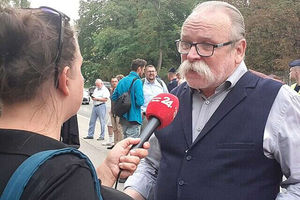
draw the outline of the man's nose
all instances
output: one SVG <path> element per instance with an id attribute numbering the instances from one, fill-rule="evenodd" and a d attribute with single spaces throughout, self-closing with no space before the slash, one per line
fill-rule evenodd
<path id="1" fill-rule="evenodd" d="M 198 54 L 195 46 L 193 45 L 190 50 L 188 54 L 187 53 L 187 58 L 190 62 L 194 62 L 202 59 L 202 57 Z"/>

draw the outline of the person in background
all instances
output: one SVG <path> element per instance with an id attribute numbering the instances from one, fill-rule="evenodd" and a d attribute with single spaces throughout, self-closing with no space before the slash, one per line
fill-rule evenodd
<path id="1" fill-rule="evenodd" d="M 108 149 L 112 149 L 116 143 L 117 143 L 123 139 L 122 127 L 120 123 L 119 122 L 119 117 L 115 115 L 112 111 L 113 111 L 114 103 L 115 102 L 111 101 L 111 111 L 109 113 L 111 120 L 112 130 L 114 138 L 114 142 L 108 147 L 106 148 Z M 111 77 L 111 86 L 110 91 L 111 97 L 114 91 L 117 86 L 118 82 L 119 81 L 117 77 L 113 77 L 112 79 Z M 120 76 L 119 77 L 120 79 Z"/>
<path id="2" fill-rule="evenodd" d="M 112 123 L 111 118 L 111 101 L 109 97 L 106 103 L 106 113 L 105 117 L 108 133 L 108 141 L 103 142 L 102 145 L 105 146 L 110 146 L 114 145 L 114 141 L 113 138 L 114 136 Z M 108 89 L 110 93 L 111 96 L 112 92 L 111 94 L 111 88 L 108 88 Z"/>
<path id="3" fill-rule="evenodd" d="M 292 84 L 291 87 L 294 91 L 295 90 L 299 95 L 300 93 L 300 59 L 296 60 L 295 60 L 289 63 L 290 69 L 290 80 L 296 81 L 296 83 Z"/>
<path id="4" fill-rule="evenodd" d="M 183 78 L 182 77 L 178 71 L 176 74 L 178 85 L 183 84 L 181 83 L 185 82 L 185 79 Z"/>
<path id="5" fill-rule="evenodd" d="M 124 138 L 131 137 L 135 138 L 139 137 L 140 133 L 140 127 L 142 123 L 141 111 L 141 107 L 144 102 L 143 87 L 141 79 L 144 73 L 144 69 L 147 63 L 144 59 L 136 59 L 132 61 L 131 68 L 131 72 L 127 76 L 120 80 L 111 98 L 112 101 L 116 101 L 123 93 L 128 92 L 131 84 L 133 83 L 130 93 L 131 103 L 131 107 L 129 112 L 124 114 L 120 119 L 120 124 L 122 125 L 123 133 Z"/>
<path id="6" fill-rule="evenodd" d="M 145 116 L 146 114 L 146 110 L 149 103 L 152 98 L 161 93 L 168 93 L 168 90 L 166 84 L 159 78 L 157 78 L 157 73 L 156 68 L 152 65 L 147 65 L 145 68 L 145 78 L 142 79 L 143 84 L 144 102 L 143 106 L 141 107 L 143 122 L 142 127 L 142 131 L 145 126 L 146 126 L 147 122 L 147 120 Z"/>
<path id="7" fill-rule="evenodd" d="M 176 41 L 176 46 L 182 61 L 178 71 L 185 77 L 186 81 L 170 92 L 179 98 L 179 110 L 173 122 L 168 126 L 155 132 L 155 136 L 150 139 L 151 148 L 148 155 L 139 165 L 137 171 L 125 182 L 125 192 L 136 199 L 150 199 L 154 196 L 154 200 L 193 200 L 197 199 L 212 200 L 281 200 L 300 199 L 300 96 L 293 91 L 289 86 L 268 78 L 261 78 L 248 70 L 244 61 L 246 49 L 245 28 L 243 16 L 237 8 L 228 3 L 221 1 L 207 1 L 197 5 L 185 21 L 182 26 L 180 39 Z M 280 186 L 284 187 L 286 191 L 280 192 Z M 283 175 L 287 178 L 283 182 Z"/>
<path id="8" fill-rule="evenodd" d="M 0 118 L 0 191 L 1 195 L 11 176 L 20 165 L 24 161 L 32 155 L 43 151 L 67 148 L 65 144 L 59 141 L 61 126 L 68 119 L 76 114 L 82 102 L 83 82 L 81 71 L 82 59 L 75 33 L 71 28 L 69 22 L 70 18 L 57 10 L 47 7 L 32 9 L 22 9 L 4 8 L 0 7 L 0 100 L 2 104 L 2 114 Z M 47 200 L 81 200 L 85 199 L 94 200 L 98 199 L 94 180 L 90 169 L 84 158 L 71 154 L 62 154 L 54 157 L 42 164 L 32 176 L 22 193 L 21 200 L 29 199 L 34 200 L 42 199 Z M 101 193 L 104 200 L 118 199 L 122 200 L 131 198 L 120 192 L 107 187 L 113 185 L 121 168 L 122 170 L 121 177 L 125 177 L 133 173 L 140 159 L 147 155 L 147 149 L 138 149 L 130 151 L 131 145 L 139 143 L 139 139 L 128 138 L 117 144 L 97 169 L 97 174 L 101 187 Z M 149 143 L 143 146 L 149 148 Z"/>
<path id="9" fill-rule="evenodd" d="M 168 71 L 168 77 L 169 83 L 167 84 L 167 88 L 170 93 L 172 89 L 178 86 L 178 83 L 176 75 L 176 69 L 172 67 L 172 69 L 171 67 Z"/>
<path id="10" fill-rule="evenodd" d="M 64 144 L 68 144 L 67 145 L 78 149 L 80 147 L 79 132 L 78 122 L 77 118 L 77 114 L 68 119 L 68 120 L 64 122 L 61 128 L 61 140 Z"/>
<path id="11" fill-rule="evenodd" d="M 120 81 L 123 77 L 124 79 L 124 75 L 123 74 L 120 74 L 116 75 L 117 80 Z"/>
<path id="12" fill-rule="evenodd" d="M 106 117 L 105 119 L 106 113 L 106 103 L 110 96 L 109 90 L 105 87 L 102 80 L 98 78 L 95 82 L 96 87 L 92 95 L 91 95 L 93 102 L 93 107 L 90 119 L 89 125 L 88 134 L 84 139 L 92 139 L 94 138 L 94 134 L 97 118 L 99 118 L 101 128 L 101 132 L 99 138 L 96 140 L 104 140 L 105 133 Z"/>

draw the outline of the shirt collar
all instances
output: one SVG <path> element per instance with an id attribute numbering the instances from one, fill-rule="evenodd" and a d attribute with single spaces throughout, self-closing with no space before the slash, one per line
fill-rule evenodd
<path id="1" fill-rule="evenodd" d="M 237 67 L 233 73 L 233 74 L 230 75 L 226 81 L 230 83 L 230 88 L 233 88 L 242 76 L 247 72 L 247 68 L 243 60 L 238 67 Z"/>
<path id="2" fill-rule="evenodd" d="M 239 65 L 229 77 L 228 77 L 226 81 L 216 88 L 215 94 L 227 89 L 232 89 L 236 84 L 241 77 L 247 72 L 247 68 L 243 60 Z M 202 92 L 196 89 L 191 88 L 192 93 L 193 92 L 197 91 L 201 93 Z"/>

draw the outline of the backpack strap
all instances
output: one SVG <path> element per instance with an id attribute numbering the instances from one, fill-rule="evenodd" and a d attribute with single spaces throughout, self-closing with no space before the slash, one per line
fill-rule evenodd
<path id="1" fill-rule="evenodd" d="M 131 89 L 133 84 L 135 81 L 136 80 L 139 78 L 134 78 L 129 88 L 128 93 L 130 94 Z"/>
<path id="2" fill-rule="evenodd" d="M 31 156 L 24 161 L 17 169 L 13 174 L 7 184 L 0 198 L 0 200 L 19 200 L 22 194 L 25 187 L 30 179 L 42 164 L 53 157 L 58 155 L 71 153 L 81 158 L 85 159 L 92 173 L 93 178 L 96 191 L 99 200 L 103 200 L 100 191 L 100 184 L 94 167 L 92 163 L 87 156 L 78 150 L 74 148 L 62 148 L 64 149 L 50 150 L 39 152 Z"/>
<path id="3" fill-rule="evenodd" d="M 162 87 L 163 89 L 164 87 L 162 81 L 160 78 L 156 78 L 156 79 Z M 145 78 L 143 78 L 142 80 L 143 86 L 145 82 Z"/>

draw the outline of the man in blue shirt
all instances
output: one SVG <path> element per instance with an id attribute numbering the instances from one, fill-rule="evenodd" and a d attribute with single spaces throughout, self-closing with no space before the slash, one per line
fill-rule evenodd
<path id="1" fill-rule="evenodd" d="M 124 138 L 131 137 L 135 138 L 139 137 L 140 131 L 140 127 L 142 123 L 141 107 L 144 103 L 143 87 L 142 82 L 140 77 L 143 75 L 145 67 L 147 63 L 144 59 L 136 59 L 132 61 L 131 68 L 131 72 L 127 76 L 120 80 L 111 98 L 115 102 L 122 94 L 128 91 L 132 82 L 134 81 L 130 92 L 131 102 L 131 107 L 129 112 L 124 114 L 120 119 L 120 123 L 123 129 Z"/>
<path id="2" fill-rule="evenodd" d="M 168 93 L 168 90 L 166 85 L 163 80 L 162 80 L 159 78 L 157 78 L 157 73 L 156 68 L 152 65 L 147 65 L 145 69 L 145 77 L 143 80 L 143 87 L 144 99 L 144 103 L 142 107 L 141 108 L 143 116 L 143 121 L 142 130 L 143 128 L 147 124 L 147 120 L 145 116 L 146 110 L 149 103 L 151 99 L 161 93 Z"/>

